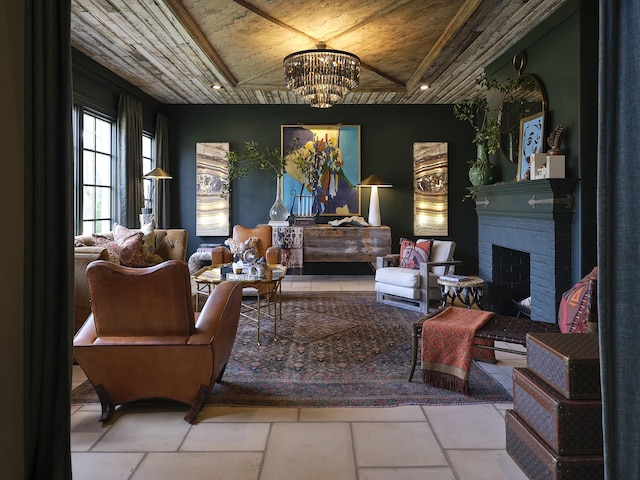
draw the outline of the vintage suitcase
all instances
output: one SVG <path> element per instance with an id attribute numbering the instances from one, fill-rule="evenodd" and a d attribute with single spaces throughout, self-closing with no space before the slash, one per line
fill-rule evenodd
<path id="1" fill-rule="evenodd" d="M 519 416 L 514 410 L 506 410 L 506 451 L 530 480 L 599 480 L 604 479 L 604 464 L 602 455 L 564 456 L 555 454 Z"/>
<path id="2" fill-rule="evenodd" d="M 514 409 L 518 414 L 545 442 L 556 453 L 562 455 L 577 455 L 602 454 L 603 444 L 602 419 L 602 400 L 569 400 L 550 386 L 528 368 L 513 368 L 513 387 Z"/>
<path id="3" fill-rule="evenodd" d="M 546 382 L 569 399 L 599 399 L 601 395 L 600 389 L 599 351 L 597 334 L 583 333 L 535 333 L 527 336 L 527 366 Z"/>

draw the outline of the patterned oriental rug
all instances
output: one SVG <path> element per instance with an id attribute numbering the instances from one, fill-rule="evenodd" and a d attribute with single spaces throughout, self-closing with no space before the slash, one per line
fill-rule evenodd
<path id="1" fill-rule="evenodd" d="M 234 348 L 222 382 L 215 386 L 207 401 L 207 405 L 303 407 L 374 407 L 408 405 L 446 405 L 484 403 L 507 403 L 512 401 L 510 394 L 478 365 L 473 361 L 470 376 L 470 394 L 466 395 L 430 386 L 419 381 L 408 382 L 411 359 L 411 323 L 420 318 L 421 314 L 377 303 L 373 293 L 322 292 L 324 293 L 283 294 L 283 319 L 277 326 L 277 341 L 273 341 L 273 323 L 269 318 L 261 322 L 261 345 L 257 345 L 256 322 L 241 317 Z M 72 392 L 72 404 L 99 403 L 88 380 Z"/>

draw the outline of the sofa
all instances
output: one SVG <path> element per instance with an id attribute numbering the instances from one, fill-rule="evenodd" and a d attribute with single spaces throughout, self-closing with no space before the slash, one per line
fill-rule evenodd
<path id="1" fill-rule="evenodd" d="M 109 248 L 108 241 L 115 242 L 114 233 L 117 229 L 121 231 L 126 228 L 115 225 L 114 232 L 89 235 L 81 235 L 74 237 L 74 290 L 75 294 L 74 317 L 74 333 L 78 331 L 91 312 L 89 289 L 86 277 L 86 269 L 89 263 L 98 260 L 109 260 L 115 263 L 121 263 L 116 259 L 117 254 Z M 146 254 L 142 256 L 146 264 L 141 266 L 148 266 L 157 264 L 167 260 L 178 260 L 186 262 L 186 258 L 188 235 L 186 230 L 180 229 L 160 229 L 141 231 L 143 230 L 126 229 L 125 234 L 141 232 L 146 243 Z"/>

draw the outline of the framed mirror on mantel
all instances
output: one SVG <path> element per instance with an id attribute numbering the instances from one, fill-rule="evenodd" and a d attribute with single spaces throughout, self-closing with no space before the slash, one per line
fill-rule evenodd
<path id="1" fill-rule="evenodd" d="M 513 59 L 513 65 L 517 73 L 517 81 L 515 89 L 507 93 L 503 100 L 500 112 L 500 149 L 510 162 L 517 163 L 518 159 L 520 132 L 520 121 L 524 118 L 542 112 L 545 118 L 548 109 L 546 93 L 543 85 L 539 78 L 534 75 L 523 73 L 526 63 L 526 52 L 517 52 Z"/>

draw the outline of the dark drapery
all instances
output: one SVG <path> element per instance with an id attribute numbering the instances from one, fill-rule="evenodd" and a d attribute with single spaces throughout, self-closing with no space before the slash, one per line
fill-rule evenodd
<path id="1" fill-rule="evenodd" d="M 638 269 L 640 265 L 640 209 L 637 204 L 638 188 L 640 184 L 640 162 L 638 158 L 638 126 L 640 122 L 640 98 L 637 91 L 640 80 L 640 3 L 636 0 L 600 0 L 599 124 L 597 213 L 599 278 L 598 285 L 599 325 L 603 395 L 603 420 L 605 447 L 605 478 L 612 480 L 640 478 L 640 372 L 638 368 L 638 346 L 640 342 L 640 331 L 638 299 Z"/>
<path id="2" fill-rule="evenodd" d="M 158 113 L 156 121 L 155 144 L 155 159 L 156 167 L 160 167 L 166 172 L 171 173 L 171 169 L 169 164 L 168 143 L 168 125 L 167 116 Z M 170 204 L 169 185 L 168 181 L 164 180 L 156 183 L 158 187 L 159 203 L 160 208 L 159 212 L 155 212 L 157 225 L 160 228 L 169 228 L 170 222 Z"/>
<path id="3" fill-rule="evenodd" d="M 71 479 L 70 444 L 70 415 L 72 311 L 73 302 L 72 199 L 73 172 L 71 138 L 71 110 L 72 98 L 70 32 L 70 0 L 31 0 L 26 2 L 25 95 L 25 237 L 24 374 L 25 479 Z"/>
<path id="4" fill-rule="evenodd" d="M 117 180 L 118 190 L 117 223 L 133 228 L 139 224 L 139 215 L 143 206 L 142 175 L 146 172 L 142 172 L 142 147 L 143 121 L 142 104 L 140 100 L 125 93 L 122 93 L 119 100 L 117 126 Z"/>

